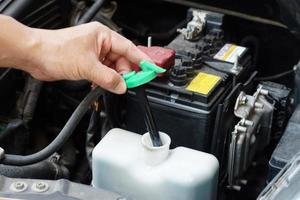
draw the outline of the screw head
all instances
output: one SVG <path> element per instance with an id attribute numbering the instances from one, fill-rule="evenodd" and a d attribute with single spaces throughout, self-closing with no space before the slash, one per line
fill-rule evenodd
<path id="1" fill-rule="evenodd" d="M 37 182 L 32 185 L 32 190 L 36 191 L 37 192 L 44 192 L 48 190 L 49 186 L 46 182 Z"/>
<path id="2" fill-rule="evenodd" d="M 14 182 L 10 187 L 11 190 L 15 192 L 22 192 L 26 190 L 27 189 L 27 185 L 26 183 L 21 181 L 16 181 L 18 182 Z"/>
<path id="3" fill-rule="evenodd" d="M 14 185 L 16 189 L 23 189 L 25 186 L 26 185 L 22 182 L 16 182 Z"/>
<path id="4" fill-rule="evenodd" d="M 247 98 L 246 96 L 242 96 L 240 99 L 239 104 L 241 105 L 245 105 L 246 104 L 248 99 Z"/>
<path id="5" fill-rule="evenodd" d="M 47 186 L 42 182 L 40 182 L 36 184 L 36 187 L 39 189 L 43 189 Z"/>

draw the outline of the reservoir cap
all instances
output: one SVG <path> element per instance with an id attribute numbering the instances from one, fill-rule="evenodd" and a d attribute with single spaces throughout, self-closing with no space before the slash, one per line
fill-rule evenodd
<path id="1" fill-rule="evenodd" d="M 158 74 L 163 73 L 166 71 L 166 70 L 148 61 L 143 60 L 143 61 L 140 62 L 139 66 L 142 70 L 138 72 L 133 71 L 125 74 L 123 76 L 128 89 L 133 88 L 140 86 L 149 82 L 155 78 L 156 78 Z"/>

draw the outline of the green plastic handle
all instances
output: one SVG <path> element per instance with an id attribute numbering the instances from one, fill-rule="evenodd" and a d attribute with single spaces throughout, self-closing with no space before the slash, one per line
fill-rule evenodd
<path id="1" fill-rule="evenodd" d="M 167 71 L 166 70 L 148 61 L 142 60 L 139 65 L 142 70 L 138 72 L 133 71 L 123 75 L 123 77 L 127 86 L 127 88 L 134 88 L 140 86 L 149 82 L 155 78 L 156 78 L 159 73 L 163 73 Z"/>

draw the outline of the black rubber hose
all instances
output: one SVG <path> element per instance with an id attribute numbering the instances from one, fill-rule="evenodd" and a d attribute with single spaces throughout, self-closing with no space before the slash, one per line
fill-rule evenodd
<path id="1" fill-rule="evenodd" d="M 35 79 L 30 76 L 28 76 L 24 91 L 24 94 L 22 100 L 22 104 L 18 110 L 19 110 L 19 114 L 18 112 L 19 117 L 23 119 L 25 123 L 26 124 L 27 124 L 33 119 L 37 104 L 38 99 L 40 95 L 41 90 L 43 85 L 43 82 Z"/>
<path id="2" fill-rule="evenodd" d="M 1 141 L 6 138 L 10 136 L 15 134 L 16 132 L 21 131 L 22 131 L 22 134 L 25 130 L 26 132 L 26 128 L 23 120 L 19 119 L 15 119 L 11 121 L 7 124 L 6 129 L 1 132 L 0 133 L 0 141 Z"/>
<path id="3" fill-rule="evenodd" d="M 97 0 L 88 10 L 80 19 L 78 22 L 78 24 L 83 24 L 89 22 L 97 13 L 98 12 L 105 1 L 106 0 Z"/>
<path id="4" fill-rule="evenodd" d="M 64 127 L 55 139 L 46 147 L 40 151 L 36 153 L 29 155 L 24 156 L 20 155 L 17 155 L 5 154 L 3 159 L 1 163 L 9 165 L 16 165 L 20 166 L 23 165 L 27 165 L 39 162 L 46 159 L 47 158 L 60 149 L 63 145 L 69 138 L 72 134 L 74 130 L 89 108 L 90 104 L 100 96 L 103 92 L 102 88 L 97 87 L 97 88 L 91 91 L 83 100 L 78 106 Z"/>
<path id="5" fill-rule="evenodd" d="M 21 178 L 42 179 L 50 179 L 48 180 L 67 178 L 69 177 L 69 172 L 67 168 L 63 166 L 47 160 L 48 161 L 44 161 L 31 165 L 22 166 L 18 166 L 6 165 L 0 164 L 0 175 L 1 175 L 12 178 Z"/>
<path id="6" fill-rule="evenodd" d="M 5 6 L 0 9 L 0 13 L 3 14 L 13 17 L 17 19 L 19 19 L 26 10 L 31 7 L 34 0 L 18 1 L 9 0 L 5 2 L 3 2 L 7 4 L 7 6 Z M 4 10 L 1 10 L 2 9 Z"/>
<path id="7" fill-rule="evenodd" d="M 62 80 L 64 81 L 59 81 L 56 83 L 57 85 L 62 91 L 71 92 L 85 91 L 89 89 L 90 89 L 91 83 L 89 81 L 85 80 L 79 80 L 75 81 L 69 80 Z"/>
<path id="8" fill-rule="evenodd" d="M 289 70 L 278 74 L 265 77 L 259 77 L 254 80 L 258 81 L 268 81 L 278 79 L 283 77 L 294 73 L 296 71 L 293 69 L 291 70 Z"/>

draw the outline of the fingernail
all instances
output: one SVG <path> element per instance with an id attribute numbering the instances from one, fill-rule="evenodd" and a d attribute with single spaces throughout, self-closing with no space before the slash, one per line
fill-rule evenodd
<path id="1" fill-rule="evenodd" d="M 122 75 L 123 75 L 128 73 L 132 71 L 129 70 L 123 70 L 118 73 Z"/>
<path id="2" fill-rule="evenodd" d="M 124 94 L 126 92 L 127 88 L 127 87 L 124 80 L 120 81 L 115 90 L 116 93 L 119 94 Z"/>

